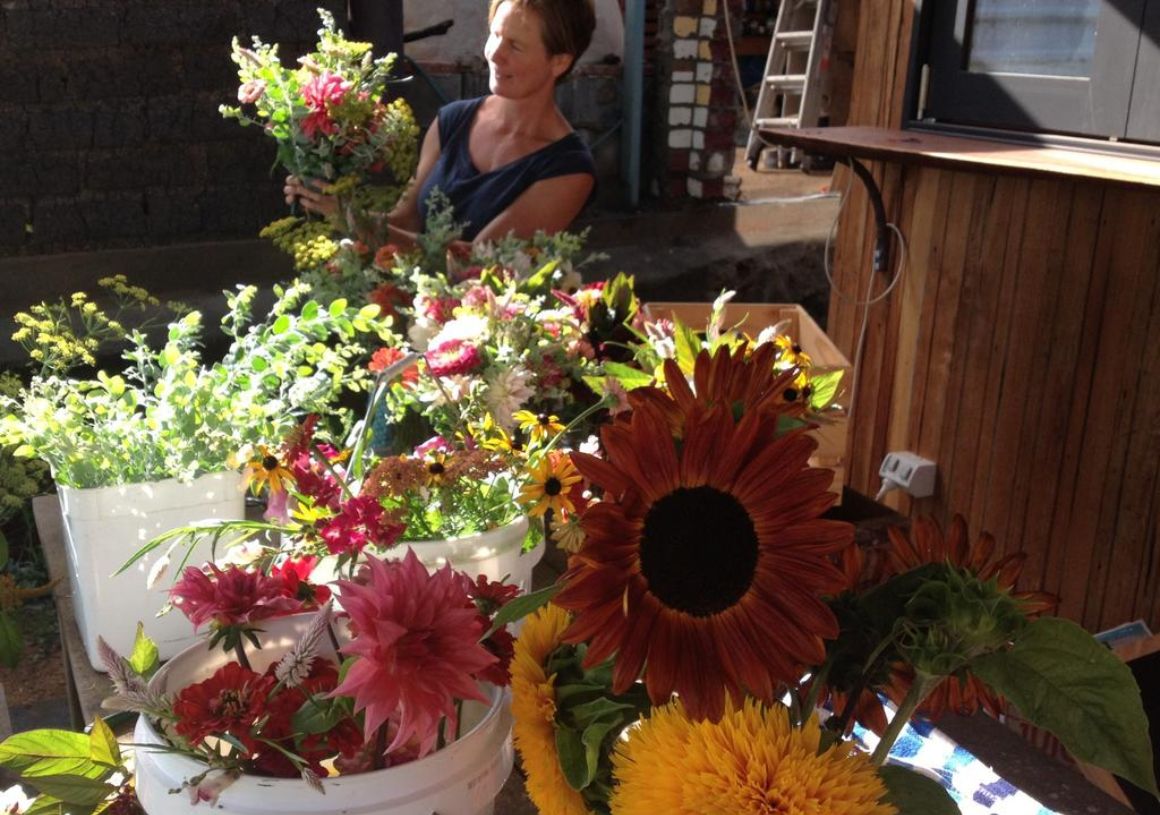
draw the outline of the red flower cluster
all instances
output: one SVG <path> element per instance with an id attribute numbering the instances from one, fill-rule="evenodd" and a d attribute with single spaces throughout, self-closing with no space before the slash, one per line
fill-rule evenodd
<path id="1" fill-rule="evenodd" d="M 208 622 L 218 628 L 235 627 L 249 627 L 261 620 L 293 613 L 303 609 L 303 602 L 296 598 L 297 585 L 288 594 L 287 583 L 281 578 L 248 571 L 236 566 L 223 570 L 211 563 L 207 565 L 208 573 L 192 566 L 186 568 L 180 579 L 169 591 L 173 604 L 183 612 L 197 628 Z"/>
<path id="2" fill-rule="evenodd" d="M 354 554 L 360 552 L 369 544 L 385 549 L 394 545 L 405 529 L 404 525 L 397 522 L 392 514 L 387 512 L 376 499 L 368 495 L 360 495 L 341 503 L 338 513 L 321 527 L 319 534 L 332 554 Z"/>
<path id="3" fill-rule="evenodd" d="M 404 357 L 404 352 L 397 348 L 388 348 L 384 347 L 375 351 L 368 366 L 369 371 L 373 373 L 381 373 Z M 407 367 L 399 377 L 404 386 L 414 385 L 418 380 L 419 374 L 418 367 L 413 365 Z"/>
<path id="4" fill-rule="evenodd" d="M 364 746 L 361 729 L 351 717 L 343 716 L 322 733 L 296 734 L 293 718 L 307 704 L 314 706 L 331 704 L 324 698 L 338 685 L 338 669 L 330 660 L 315 658 L 306 679 L 295 688 L 279 684 L 273 674 L 274 665 L 262 675 L 232 661 L 216 671 L 208 680 L 188 686 L 176 695 L 173 708 L 176 732 L 194 746 L 208 737 L 229 737 L 244 748 L 249 772 L 263 776 L 297 778 L 302 772 L 287 756 L 287 752 L 301 757 L 317 775 L 326 776 L 321 761 L 337 756 L 349 760 L 354 758 Z"/>

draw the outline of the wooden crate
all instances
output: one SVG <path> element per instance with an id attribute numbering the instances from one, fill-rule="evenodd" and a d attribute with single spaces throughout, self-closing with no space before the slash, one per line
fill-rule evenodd
<path id="1" fill-rule="evenodd" d="M 740 303 L 730 302 L 725 307 L 724 327 L 738 326 L 746 334 L 755 338 L 764 328 L 785 322 L 786 326 L 783 332 L 794 338 L 818 368 L 842 368 L 846 370 L 843 387 L 848 390 L 850 383 L 850 363 L 826 334 L 799 304 Z M 811 431 L 819 446 L 810 461 L 811 466 L 833 470 L 835 475 L 830 489 L 837 494 L 840 502 L 846 474 L 849 435 L 846 410 L 831 412 L 831 421 Z M 644 305 L 645 316 L 651 319 L 677 319 L 696 330 L 705 330 L 711 313 L 712 303 L 672 302 L 653 302 Z"/>

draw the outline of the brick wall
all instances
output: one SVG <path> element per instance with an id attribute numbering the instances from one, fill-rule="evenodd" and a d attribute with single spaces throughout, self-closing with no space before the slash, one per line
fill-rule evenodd
<path id="1" fill-rule="evenodd" d="M 231 37 L 247 40 L 252 35 L 283 44 L 283 60 L 289 60 L 311 47 L 320 24 L 315 10 L 320 6 L 345 14 L 345 1 L 328 0 L 8 0 L 0 5 L 0 256 L 23 255 L 254 237 L 261 226 L 284 213 L 278 177 L 269 175 L 274 147 L 261 133 L 221 119 L 216 109 L 236 94 L 236 71 L 229 57 Z"/>
<path id="2" fill-rule="evenodd" d="M 739 105 L 723 15 L 728 1 L 733 21 L 740 20 L 741 0 L 667 0 L 661 12 L 658 29 L 659 70 L 651 119 L 653 193 L 668 199 L 693 198 L 704 199 L 737 198 L 738 180 L 731 175 L 735 152 L 734 133 L 739 117 Z"/>

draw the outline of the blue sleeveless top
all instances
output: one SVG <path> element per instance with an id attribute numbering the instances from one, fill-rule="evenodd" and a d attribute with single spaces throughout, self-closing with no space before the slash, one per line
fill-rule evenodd
<path id="1" fill-rule="evenodd" d="M 418 206 L 421 223 L 426 224 L 428 213 L 428 197 L 436 187 L 449 198 L 454 208 L 454 220 L 465 224 L 462 240 L 471 241 L 489 223 L 512 204 L 520 195 L 536 182 L 559 176 L 581 173 L 596 175 L 591 152 L 574 132 L 525 156 L 486 173 L 481 173 L 472 162 L 468 147 L 470 128 L 479 107 L 486 97 L 451 102 L 438 111 L 438 120 L 441 154 L 420 189 Z"/>

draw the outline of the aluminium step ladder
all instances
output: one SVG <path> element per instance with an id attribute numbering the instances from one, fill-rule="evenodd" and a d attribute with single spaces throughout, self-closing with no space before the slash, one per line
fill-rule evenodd
<path id="1" fill-rule="evenodd" d="M 785 128 L 813 127 L 818 124 L 826 91 L 825 84 L 836 6 L 831 0 L 781 0 L 775 23 L 764 73 L 751 123 L 746 150 L 746 160 L 750 169 L 756 170 L 759 157 L 766 144 L 758 131 Z M 782 167 L 798 161 L 795 150 L 778 146 L 777 151 L 777 166 Z M 808 169 L 808 162 L 803 161 L 803 169 Z"/>

